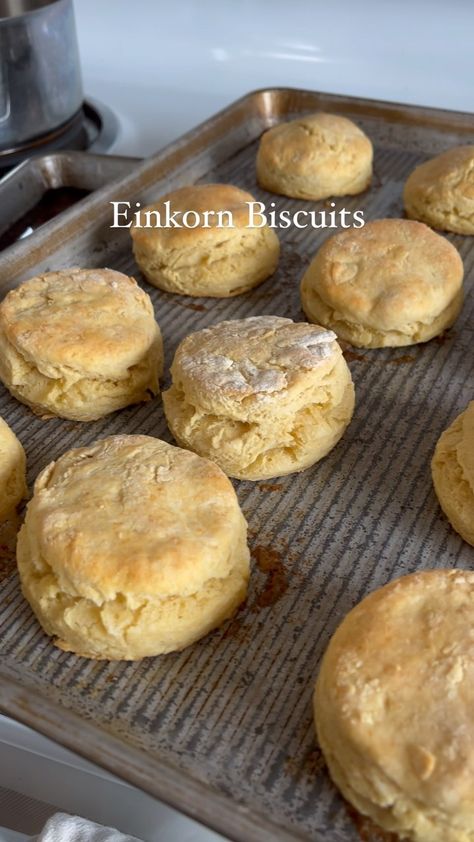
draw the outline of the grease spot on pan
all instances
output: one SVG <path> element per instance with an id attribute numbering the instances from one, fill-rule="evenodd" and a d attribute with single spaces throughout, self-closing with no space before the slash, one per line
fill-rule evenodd
<path id="1" fill-rule="evenodd" d="M 258 487 L 260 491 L 269 492 L 279 492 L 284 488 L 283 484 L 271 483 L 260 483 Z"/>
<path id="2" fill-rule="evenodd" d="M 278 602 L 288 589 L 288 580 L 286 570 L 282 560 L 281 555 L 277 550 L 260 545 L 256 545 L 252 551 L 252 555 L 256 563 L 258 570 L 266 576 L 265 581 L 261 590 L 257 592 L 252 608 L 254 611 L 271 606 Z"/>
<path id="3" fill-rule="evenodd" d="M 21 523 L 21 518 L 17 513 L 13 513 L 7 520 L 0 524 L 0 582 L 4 581 L 16 571 L 16 542 L 17 536 Z"/>

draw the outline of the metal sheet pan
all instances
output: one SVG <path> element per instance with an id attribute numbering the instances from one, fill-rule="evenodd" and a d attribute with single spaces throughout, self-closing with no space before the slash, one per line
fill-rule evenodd
<path id="1" fill-rule="evenodd" d="M 329 637 L 344 615 L 366 593 L 398 575 L 424 567 L 471 567 L 474 553 L 449 526 L 441 514 L 430 481 L 429 461 L 438 435 L 473 395 L 473 238 L 450 236 L 465 261 L 467 296 L 461 317 L 445 338 L 407 349 L 346 352 L 356 385 L 357 403 L 354 419 L 342 441 L 324 461 L 304 473 L 268 482 L 236 482 L 236 491 L 249 522 L 254 561 L 249 599 L 233 621 L 184 652 L 131 664 L 90 662 L 54 649 L 20 595 L 17 574 L 3 575 L 0 609 L 0 707 L 7 712 L 234 839 L 245 841 L 306 839 L 345 842 L 359 838 L 353 822 L 326 774 L 313 734 L 311 696 L 319 662 Z M 111 230 L 111 200 L 149 201 L 172 187 L 199 180 L 233 182 L 280 209 L 306 208 L 308 203 L 267 195 L 256 186 L 254 161 L 259 134 L 279 120 L 321 108 L 353 117 L 370 135 L 375 144 L 375 175 L 371 189 L 356 198 L 336 200 L 336 208 L 363 209 L 366 219 L 402 215 L 401 187 L 414 165 L 453 144 L 473 141 L 474 116 L 293 90 L 268 90 L 250 94 L 136 168 L 132 174 L 100 191 L 0 256 L 0 289 L 2 293 L 37 271 L 74 265 L 112 267 L 137 276 L 152 297 L 164 335 L 167 367 L 179 340 L 190 331 L 225 319 L 270 312 L 302 320 L 297 286 L 308 261 L 331 230 L 281 230 L 282 254 L 277 274 L 251 293 L 229 300 L 189 299 L 158 292 L 141 278 L 132 258 L 128 230 Z M 68 449 L 116 432 L 150 433 L 170 440 L 159 399 L 90 424 L 38 419 L 1 389 L 1 413 L 17 432 L 27 451 L 30 483 L 45 464 Z"/>
<path id="2" fill-rule="evenodd" d="M 90 192 L 97 190 L 106 184 L 130 172 L 140 159 L 131 157 L 111 156 L 75 151 L 57 152 L 31 158 L 17 166 L 0 180 L 0 235 L 7 230 L 37 204 L 47 191 L 62 188 L 77 188 Z"/>

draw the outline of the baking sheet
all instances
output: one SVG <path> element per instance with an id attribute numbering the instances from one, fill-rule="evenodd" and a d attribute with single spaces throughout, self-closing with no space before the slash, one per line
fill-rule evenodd
<path id="1" fill-rule="evenodd" d="M 0 179 L 0 235 L 10 229 L 19 219 L 32 210 L 48 191 L 63 188 L 78 188 L 85 191 L 91 192 L 100 188 L 111 181 L 130 172 L 140 159 L 129 157 L 101 155 L 87 152 L 70 151 L 68 152 L 57 152 L 31 158 L 17 166 Z"/>
<path id="2" fill-rule="evenodd" d="M 359 838 L 355 823 L 329 780 L 313 734 L 311 698 L 318 665 L 329 638 L 347 611 L 368 592 L 400 574 L 429 567 L 472 567 L 474 551 L 449 527 L 439 508 L 431 484 L 429 462 L 439 434 L 473 396 L 473 238 L 449 235 L 465 260 L 466 302 L 456 325 L 445 336 L 418 347 L 368 351 L 349 349 L 345 352 L 356 385 L 356 412 L 342 442 L 320 463 L 304 473 L 265 482 L 234 482 L 241 505 L 249 522 L 253 567 L 248 601 L 233 620 L 186 651 L 132 664 L 88 661 L 54 649 L 19 593 L 18 578 L 6 560 L 2 569 L 0 612 L 0 705 L 2 709 L 229 836 L 241 841 L 306 839 L 351 842 Z M 228 300 L 182 298 L 157 291 L 144 281 L 134 264 L 127 230 L 110 230 L 112 200 L 151 201 L 170 188 L 198 180 L 232 182 L 282 209 L 328 209 L 324 202 L 309 203 L 270 195 L 256 186 L 254 161 L 260 133 L 277 121 L 322 108 L 353 117 L 375 142 L 375 174 L 371 188 L 361 196 L 335 200 L 336 208 L 363 209 L 366 220 L 402 214 L 401 188 L 413 166 L 451 145 L 473 140 L 474 116 L 297 91 L 269 90 L 249 95 L 136 169 L 132 174 L 97 193 L 0 256 L 0 289 L 2 293 L 37 271 L 74 265 L 110 267 L 135 275 L 152 298 L 165 341 L 167 369 L 179 341 L 189 332 L 222 320 L 260 314 L 278 314 L 300 320 L 299 281 L 312 255 L 332 230 L 281 230 L 282 254 L 277 274 L 250 293 Z M 63 420 L 41 421 L 0 388 L 0 410 L 27 449 L 30 485 L 43 466 L 66 450 L 118 432 L 153 434 L 171 442 L 159 399 L 87 425 Z"/>

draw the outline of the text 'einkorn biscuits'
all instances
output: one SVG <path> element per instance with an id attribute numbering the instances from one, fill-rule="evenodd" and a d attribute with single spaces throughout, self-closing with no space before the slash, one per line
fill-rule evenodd
<path id="1" fill-rule="evenodd" d="M 249 224 L 249 203 L 255 202 L 252 195 L 232 185 L 218 184 L 200 184 L 178 189 L 162 197 L 160 201 L 143 209 L 140 214 L 158 214 L 160 220 L 166 216 L 167 202 L 172 213 L 191 216 L 201 224 L 191 227 L 179 223 L 181 227 L 138 227 L 135 223 L 131 228 L 134 255 L 138 265 L 148 281 L 155 286 L 165 291 L 189 296 L 224 297 L 234 296 L 245 292 L 256 286 L 272 275 L 278 264 L 280 245 L 275 231 L 267 225 L 252 228 Z"/>

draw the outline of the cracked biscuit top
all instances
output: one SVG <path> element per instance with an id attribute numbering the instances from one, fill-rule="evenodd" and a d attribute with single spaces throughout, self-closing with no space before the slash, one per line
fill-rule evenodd
<path id="1" fill-rule="evenodd" d="M 28 508 L 28 524 L 34 524 L 34 563 L 40 566 L 47 563 L 67 592 L 97 601 L 116 598 L 119 593 L 134 596 L 181 596 L 195 593 L 210 580 L 228 576 L 233 562 L 234 542 L 242 527 L 243 520 L 232 485 L 219 468 L 211 462 L 152 437 L 136 435 L 115 435 L 83 448 L 71 450 L 49 465 L 36 479 L 33 499 Z"/>
<path id="2" fill-rule="evenodd" d="M 109 269 L 74 269 L 44 273 L 28 281 L 8 293 L 0 305 L 0 333 L 26 363 L 31 363 L 44 375 L 50 377 L 99 375 L 109 378 L 122 378 L 129 367 L 140 361 L 157 338 L 159 333 L 150 299 L 133 278 Z"/>
<path id="3" fill-rule="evenodd" d="M 189 335 L 178 348 L 172 368 L 173 375 L 178 374 L 184 385 L 189 399 L 195 394 L 198 400 L 207 398 L 217 404 L 230 401 L 238 404 L 250 398 L 258 402 L 280 401 L 292 387 L 302 383 L 306 375 L 319 370 L 323 375 L 329 361 L 332 366 L 340 350 L 334 333 L 330 330 L 306 323 L 294 323 L 291 319 L 274 316 L 258 316 L 238 320 L 226 321 Z"/>
<path id="4" fill-rule="evenodd" d="M 354 405 L 354 390 L 349 370 L 333 332 L 318 326 L 269 315 L 222 322 L 188 336 L 179 345 L 171 368 L 172 385 L 162 396 L 169 426 L 178 443 L 214 460 L 228 475 L 244 479 L 263 479 L 303 470 L 325 456 L 340 439 L 352 416 Z"/>

